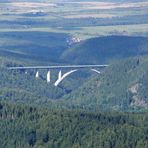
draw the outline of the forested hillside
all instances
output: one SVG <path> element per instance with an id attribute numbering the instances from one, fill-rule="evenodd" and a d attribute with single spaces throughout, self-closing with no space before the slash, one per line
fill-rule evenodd
<path id="1" fill-rule="evenodd" d="M 147 114 L 143 113 L 125 113 L 127 114 L 114 112 L 104 113 L 97 112 L 95 113 L 91 112 L 74 110 L 70 111 L 62 110 L 58 110 L 42 109 L 31 106 L 15 105 L 0 102 L 0 143 L 2 148 L 21 148 L 38 147 L 42 148 L 48 147 L 63 148 L 67 147 L 72 148 L 91 148 L 89 147 L 101 148 L 103 147 L 108 148 L 112 147 L 117 148 L 133 147 L 138 148 L 146 148 L 148 144 L 147 135 L 148 137 L 148 123 L 147 125 L 148 118 Z"/>
<path id="2" fill-rule="evenodd" d="M 41 63 L 37 62 L 32 59 L 31 61 L 31 59 L 27 62 L 19 59 L 13 60 L 11 58 L 7 58 L 1 57 L 0 60 L 0 89 L 0 99 L 2 100 L 20 103 L 24 103 L 28 104 L 29 103 L 41 105 L 47 105 L 51 106 L 51 104 L 55 102 L 55 100 L 59 101 L 64 95 L 69 93 L 77 88 L 82 83 L 86 80 L 88 76 L 86 75 L 81 75 L 79 78 L 79 73 L 70 77 L 62 82 L 58 87 L 55 87 L 54 84 L 58 76 L 58 71 L 54 70 L 51 70 L 51 83 L 47 83 L 46 77 L 47 73 L 47 70 L 39 70 L 39 72 L 40 78 L 38 79 L 35 78 L 36 71 L 35 70 L 31 70 L 27 71 L 27 73 L 24 71 L 16 71 L 8 70 L 7 68 L 11 66 L 25 66 L 31 64 L 29 63 L 36 65 Z M 54 100 L 54 102 L 50 101 Z"/>
<path id="3" fill-rule="evenodd" d="M 3 58 L 0 59 L 0 60 L 2 64 L 4 65 L 0 67 L 0 78 L 1 76 L 0 83 L 0 88 L 1 86 L 0 93 L 0 99 L 2 100 L 6 100 L 14 102 L 25 103 L 47 103 L 50 99 L 54 99 L 59 98 L 64 95 L 66 90 L 65 90 L 59 87 L 54 87 L 53 84 L 47 83 L 46 80 L 46 75 L 47 71 L 41 71 L 40 78 L 37 80 L 35 77 L 35 75 L 36 71 L 30 71 L 26 74 L 25 75 L 25 71 L 12 71 L 7 69 L 6 67 L 14 65 L 24 65 L 24 63 L 23 62 L 13 61 Z"/>
<path id="4" fill-rule="evenodd" d="M 119 36 L 108 36 L 93 38 L 76 43 L 72 40 L 72 36 L 63 33 L 39 32 L 35 31 L 27 32 L 16 32 L 0 32 L 0 56 L 7 57 L 12 59 L 16 59 L 18 60 L 32 63 L 36 61 L 36 63 L 52 64 L 62 63 L 75 64 L 94 64 L 107 63 L 113 59 L 117 59 L 136 56 L 139 55 L 143 55 L 148 54 L 148 37 L 141 37 Z"/>
<path id="5" fill-rule="evenodd" d="M 148 109 L 148 97 L 147 87 L 148 81 L 147 77 L 148 73 L 148 60 L 147 56 L 141 56 L 133 58 L 129 58 L 122 60 L 116 60 L 111 62 L 109 67 L 102 69 L 100 75 L 93 73 L 91 75 L 83 74 L 74 74 L 70 77 L 62 82 L 57 88 L 52 84 L 56 81 L 57 72 L 52 72 L 52 83 L 46 83 L 46 77 L 47 71 L 45 70 L 40 71 L 40 78 L 36 80 L 35 75 L 36 71 L 32 70 L 25 73 L 25 71 L 11 71 L 5 68 L 11 66 L 24 65 L 25 63 L 17 61 L 9 60 L 5 58 L 0 58 L 1 64 L 0 71 L 1 69 L 0 78 L 1 76 L 0 83 L 1 88 L 0 91 L 0 99 L 9 101 L 13 102 L 24 103 L 29 103 L 41 105 L 52 106 L 68 107 L 76 107 L 80 108 L 85 107 L 90 109 L 97 108 L 101 110 L 106 110 L 110 109 L 119 110 L 139 110 Z"/>
<path id="6" fill-rule="evenodd" d="M 114 59 L 118 60 L 117 59 L 129 57 L 140 55 L 148 54 L 148 38 L 146 37 L 139 37 L 121 36 L 107 36 L 103 37 L 93 38 L 83 41 L 75 46 L 69 49 L 70 50 L 65 50 L 63 54 L 62 53 L 62 58 L 67 60 L 67 61 L 80 64 L 80 63 L 85 64 L 89 64 L 91 63 L 96 64 L 108 62 Z"/>
<path id="7" fill-rule="evenodd" d="M 69 43 L 68 42 L 71 38 L 72 37 L 67 34 L 61 33 L 41 32 L 42 31 L 26 31 L 22 32 L 19 31 L 15 32 L 0 32 L 0 55 L 3 56 L 19 60 L 26 60 L 24 61 L 31 60 L 35 60 L 39 62 L 41 61 L 44 62 L 58 62 L 61 54 L 69 47 Z"/>
<path id="8" fill-rule="evenodd" d="M 86 106 L 91 108 L 108 109 L 123 110 L 143 108 L 148 109 L 148 84 L 148 57 L 146 56 L 142 57 L 130 58 L 122 60 L 118 60 L 114 62 L 99 75 L 92 77 L 89 81 L 85 83 L 79 88 L 66 96 L 64 97 L 66 98 L 71 102 L 76 105 L 78 105 L 86 107 Z"/>
<path id="9" fill-rule="evenodd" d="M 148 8 L 148 0 L 65 0 L 0 0 L 0 148 L 148 148 Z M 62 78 L 64 80 L 56 85 Z M 99 67 L 100 64 L 107 65 Z"/>

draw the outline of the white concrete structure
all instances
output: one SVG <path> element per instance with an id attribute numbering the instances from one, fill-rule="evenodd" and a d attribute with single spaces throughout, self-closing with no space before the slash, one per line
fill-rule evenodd
<path id="1" fill-rule="evenodd" d="M 57 81 L 53 84 L 56 86 L 58 86 L 64 78 L 65 78 L 69 75 L 77 71 L 78 70 L 72 70 L 66 73 L 62 76 L 62 74 L 61 69 L 59 72 Z"/>
<path id="2" fill-rule="evenodd" d="M 34 69 L 60 69 L 75 68 L 82 68 L 80 69 L 85 68 L 103 68 L 108 66 L 110 65 L 61 65 L 59 66 L 35 66 L 21 67 L 8 67 L 9 70 L 19 70 Z"/>
<path id="3" fill-rule="evenodd" d="M 75 72 L 79 70 L 78 69 L 86 69 L 86 68 L 91 70 L 92 71 L 96 72 L 96 73 L 100 74 L 100 71 L 99 71 L 94 68 L 103 68 L 109 66 L 107 65 L 69 65 L 65 66 L 63 65 L 61 66 L 41 66 L 25 67 L 8 67 L 9 70 L 23 70 L 32 69 L 36 69 L 37 71 L 35 77 L 37 79 L 39 79 L 39 73 L 38 69 L 49 69 L 47 73 L 47 78 L 46 76 L 47 83 L 50 83 L 51 81 L 51 74 L 50 70 L 53 69 L 60 69 L 59 74 L 58 72 L 58 77 L 55 83 L 54 82 L 54 86 L 58 86 L 66 77 Z M 71 70 L 68 72 L 62 75 L 62 73 L 61 69 L 74 69 L 72 68 L 77 68 L 73 70 Z M 27 74 L 26 71 L 25 73 Z"/>
<path id="4" fill-rule="evenodd" d="M 39 77 L 39 72 L 37 70 L 35 77 L 37 80 Z"/>
<path id="5" fill-rule="evenodd" d="M 90 69 L 93 71 L 99 74 L 101 73 L 101 72 L 95 69 Z"/>
<path id="6" fill-rule="evenodd" d="M 49 72 L 48 70 L 47 77 L 47 82 L 48 84 L 51 80 L 50 70 Z"/>

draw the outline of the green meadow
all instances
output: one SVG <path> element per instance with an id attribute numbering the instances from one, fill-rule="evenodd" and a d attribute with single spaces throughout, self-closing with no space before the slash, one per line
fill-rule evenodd
<path id="1" fill-rule="evenodd" d="M 147 29 L 148 31 L 148 12 L 147 8 L 148 2 L 140 2 L 130 3 L 128 2 L 124 3 L 120 2 L 119 6 L 112 2 L 106 2 L 106 3 L 94 1 L 82 1 L 80 0 L 76 2 L 72 1 L 68 2 L 56 1 L 45 1 L 44 3 L 39 1 L 35 2 L 34 1 L 28 2 L 0 2 L 0 32 L 15 31 L 15 32 L 19 31 L 33 31 L 66 33 L 78 38 L 83 39 L 107 35 L 138 35 L 140 34 L 146 36 L 148 35 Z"/>

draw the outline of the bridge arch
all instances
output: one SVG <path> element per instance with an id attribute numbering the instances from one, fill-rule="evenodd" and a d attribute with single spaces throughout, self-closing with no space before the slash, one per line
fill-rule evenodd
<path id="1" fill-rule="evenodd" d="M 58 76 L 58 78 L 54 84 L 54 86 L 58 86 L 63 80 L 71 74 L 78 71 L 78 69 L 74 70 L 72 70 L 68 72 L 63 75 L 62 76 L 62 71 L 60 69 Z M 92 69 L 90 70 L 99 74 L 101 73 L 101 72 L 95 69 Z"/>
<path id="2" fill-rule="evenodd" d="M 62 71 L 60 70 L 59 72 L 57 81 L 53 84 L 56 86 L 58 86 L 62 81 L 63 80 L 68 76 L 73 73 L 79 70 L 77 70 L 76 68 L 76 70 L 72 70 L 66 73 L 62 76 Z"/>

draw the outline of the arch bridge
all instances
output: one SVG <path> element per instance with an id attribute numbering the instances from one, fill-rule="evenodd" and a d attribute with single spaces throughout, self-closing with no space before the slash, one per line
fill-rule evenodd
<path id="1" fill-rule="evenodd" d="M 35 69 L 36 71 L 35 77 L 37 80 L 40 76 L 39 75 L 39 69 L 46 69 L 48 70 L 46 80 L 47 78 L 47 83 L 50 83 L 51 81 L 51 70 L 53 69 L 57 69 L 59 70 L 58 77 L 54 84 L 54 86 L 58 86 L 63 80 L 71 74 L 78 71 L 80 69 L 89 69 L 94 72 L 100 74 L 100 71 L 95 68 L 104 68 L 108 66 L 109 65 L 65 65 L 67 66 L 61 65 L 63 66 L 38 66 L 22 67 L 8 67 L 9 70 L 20 70 Z M 60 69 L 68 69 L 69 71 L 63 74 L 62 75 L 62 70 Z"/>

